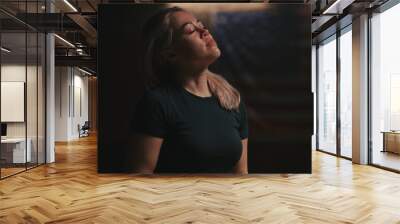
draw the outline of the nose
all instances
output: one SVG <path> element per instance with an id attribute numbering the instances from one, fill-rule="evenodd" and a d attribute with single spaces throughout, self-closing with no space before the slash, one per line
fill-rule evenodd
<path id="1" fill-rule="evenodd" d="M 210 34 L 207 28 L 203 26 L 203 27 L 199 25 L 195 24 L 194 25 L 195 29 L 202 35 L 205 34 L 203 33 Z"/>
<path id="2" fill-rule="evenodd" d="M 201 34 L 202 38 L 203 38 L 210 35 L 210 34 L 206 28 Z"/>
<path id="3" fill-rule="evenodd" d="M 209 32 L 208 29 L 199 27 L 198 27 L 197 28 L 200 33 L 201 37 L 202 38 L 211 34 Z"/>

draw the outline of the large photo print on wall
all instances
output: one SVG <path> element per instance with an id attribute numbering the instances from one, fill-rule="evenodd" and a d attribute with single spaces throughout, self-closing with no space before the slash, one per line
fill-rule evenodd
<path id="1" fill-rule="evenodd" d="M 255 173 L 311 173 L 311 139 L 313 124 L 313 99 L 311 91 L 311 26 L 311 8 L 306 4 L 226 3 L 171 3 L 167 4 L 100 4 L 98 18 L 99 123 L 98 140 L 98 172 L 118 172 L 157 174 L 202 173 L 242 174 Z"/>

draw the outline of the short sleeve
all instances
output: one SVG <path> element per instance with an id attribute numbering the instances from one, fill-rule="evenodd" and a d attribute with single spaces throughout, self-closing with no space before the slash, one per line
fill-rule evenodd
<path id="1" fill-rule="evenodd" d="M 136 106 L 134 114 L 131 123 L 132 132 L 137 133 L 146 134 L 151 136 L 163 138 L 165 137 L 167 130 L 167 123 L 166 119 L 165 110 L 163 109 L 161 99 L 153 94 L 146 92 L 142 98 L 141 98 Z"/>
<path id="2" fill-rule="evenodd" d="M 242 99 L 239 105 L 240 119 L 239 133 L 242 140 L 248 138 L 248 125 L 247 112 L 243 101 Z"/>

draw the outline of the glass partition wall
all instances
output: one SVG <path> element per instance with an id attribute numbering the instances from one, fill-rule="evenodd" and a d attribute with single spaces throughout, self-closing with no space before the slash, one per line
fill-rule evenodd
<path id="1" fill-rule="evenodd" d="M 0 78 L 1 84 L 0 88 L 1 92 L 0 105 L 1 134 L 0 155 L 0 179 L 18 173 L 45 163 L 45 57 L 45 34 L 39 31 L 20 20 L 7 13 L 0 10 L 0 44 L 1 49 L 0 64 L 1 68 Z M 34 10 L 44 10 L 38 6 L 40 1 L 33 2 L 19 2 L 18 6 L 26 12 L 34 13 L 39 11 Z"/>
<path id="2" fill-rule="evenodd" d="M 340 115 L 340 155 L 348 158 L 352 158 L 352 37 L 351 26 L 349 26 L 343 30 L 342 30 L 340 38 L 339 60 L 340 76 L 340 109 L 339 107 Z"/>
<path id="3" fill-rule="evenodd" d="M 400 20 L 400 3 L 390 8 L 381 12 L 374 13 L 371 19 L 371 66 L 370 99 L 370 138 L 372 142 L 370 152 L 370 163 L 375 165 L 394 170 L 400 171 L 400 65 L 399 61 L 400 55 L 400 31 L 398 24 Z"/>
<path id="4" fill-rule="evenodd" d="M 317 148 L 330 153 L 336 154 L 336 135 L 337 131 L 336 118 L 336 89 L 337 91 L 336 82 L 337 78 L 336 69 L 336 36 L 332 36 L 323 42 L 319 44 L 317 51 L 318 75 L 318 130 L 317 139 L 318 143 Z"/>
<path id="5" fill-rule="evenodd" d="M 318 44 L 316 54 L 317 52 L 317 109 L 317 150 L 340 156 L 349 159 L 352 157 L 352 150 L 351 146 L 352 138 L 352 63 L 352 42 L 351 25 L 350 25 Z"/>

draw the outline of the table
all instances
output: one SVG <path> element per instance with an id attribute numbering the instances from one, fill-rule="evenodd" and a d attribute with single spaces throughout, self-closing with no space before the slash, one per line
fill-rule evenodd
<path id="1" fill-rule="evenodd" d="M 1 155 L 2 159 L 4 159 L 6 163 L 22 163 L 31 162 L 31 146 L 32 142 L 30 138 L 27 138 L 27 150 L 25 150 L 25 138 L 7 138 L 5 139 L 1 139 Z"/>
<path id="2" fill-rule="evenodd" d="M 383 148 L 382 152 L 390 152 L 398 154 L 400 154 L 400 131 L 384 131 L 380 133 L 383 133 Z"/>

